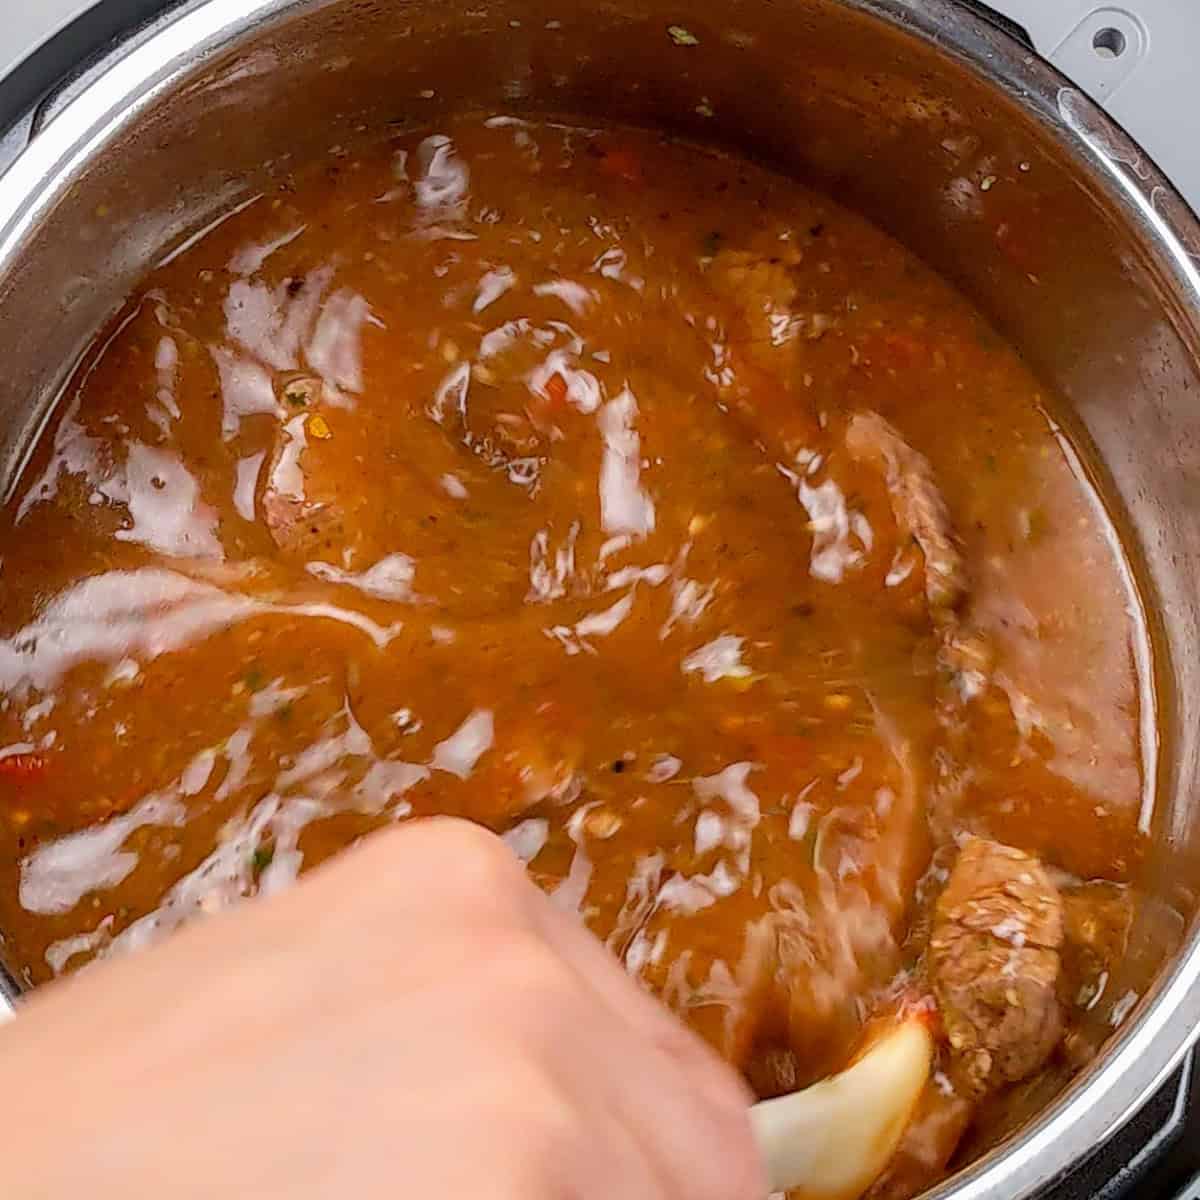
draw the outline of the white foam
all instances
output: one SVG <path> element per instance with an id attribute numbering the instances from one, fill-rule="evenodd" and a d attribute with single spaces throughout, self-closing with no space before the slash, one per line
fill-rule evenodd
<path id="1" fill-rule="evenodd" d="M 473 312 L 479 314 L 515 285 L 516 275 L 509 266 L 485 271 L 480 281 L 476 298 L 473 304 Z"/>
<path id="2" fill-rule="evenodd" d="M 633 426 L 638 412 L 635 397 L 625 388 L 620 394 L 601 408 L 597 417 L 604 443 L 599 485 L 602 526 L 606 533 L 644 536 L 655 529 L 655 505 L 640 485 L 640 438 Z"/>
<path id="3" fill-rule="evenodd" d="M 544 818 L 527 818 L 501 835 L 503 840 L 520 860 L 527 864 L 537 857 L 548 840 L 549 822 Z"/>
<path id="4" fill-rule="evenodd" d="M 71 911 L 87 893 L 120 884 L 137 866 L 137 854 L 122 848 L 133 831 L 148 825 L 181 825 L 185 817 L 185 808 L 174 796 L 153 795 L 145 799 L 128 812 L 114 817 L 101 825 L 72 834 L 39 847 L 21 862 L 18 900 L 26 911 L 42 915 L 58 915 Z"/>
<path id="5" fill-rule="evenodd" d="M 726 678 L 749 678 L 753 672 L 741 661 L 741 651 L 745 639 L 732 635 L 722 635 L 685 657 L 682 663 L 684 673 L 701 673 L 706 683 L 713 683 Z"/>
<path id="6" fill-rule="evenodd" d="M 127 506 L 132 526 L 115 531 L 116 540 L 139 543 L 166 556 L 223 558 L 223 551 L 216 534 L 217 512 L 201 500 L 198 483 L 178 457 L 170 452 L 136 442 L 129 446 L 126 467 Z"/>
<path id="7" fill-rule="evenodd" d="M 412 588 L 415 571 L 414 559 L 402 553 L 394 553 L 382 559 L 363 572 L 354 573 L 324 562 L 309 562 L 306 568 L 309 574 L 325 581 L 352 587 L 373 598 L 393 601 L 414 602 L 417 598 Z"/>
<path id="8" fill-rule="evenodd" d="M 484 753 L 492 747 L 494 739 L 493 713 L 489 710 L 481 709 L 471 713 L 457 730 L 446 739 L 436 745 L 430 764 L 433 768 L 453 774 L 463 779 L 468 778 Z"/>

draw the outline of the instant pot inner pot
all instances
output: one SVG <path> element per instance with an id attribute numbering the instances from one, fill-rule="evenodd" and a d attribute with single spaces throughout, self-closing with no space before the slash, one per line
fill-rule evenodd
<path id="1" fill-rule="evenodd" d="M 204 43 L 173 47 L 157 64 L 157 84 L 132 105 L 101 87 L 89 131 L 36 181 L 44 192 L 0 267 L 0 426 L 8 481 L 79 352 L 147 268 L 220 213 L 313 156 L 387 126 L 433 128 L 451 110 L 569 113 L 654 127 L 730 148 L 830 192 L 902 240 L 963 289 L 1070 406 L 1065 416 L 1095 451 L 1089 464 L 1126 535 L 1151 627 L 1158 688 L 1157 776 L 1146 806 L 1158 846 L 1142 885 L 1150 891 L 1125 974 L 1106 995 L 1150 994 L 1184 961 L 1195 900 L 1185 881 L 1197 877 L 1197 738 L 1178 713 L 1198 710 L 1197 637 L 1200 538 L 1193 535 L 1200 484 L 1196 310 L 1177 254 L 1154 231 L 1158 218 L 1196 229 L 1168 190 L 1157 188 L 1157 212 L 1136 187 L 1121 188 L 1104 156 L 1139 173 L 1138 151 L 1096 120 L 1088 103 L 1007 38 L 978 24 L 951 4 L 835 3 L 830 0 L 718 0 L 699 9 L 643 0 L 566 7 L 521 0 L 273 4 L 260 0 Z M 1017 1097 L 997 1128 L 1010 1131 L 1049 1098 L 1034 1090 Z M 1020 257 L 999 252 L 999 243 L 1015 234 L 1028 251 Z M 1102 1003 L 1093 1015 L 1102 1034 L 1112 1014 Z M 57 120 L 80 123 L 78 105 Z"/>

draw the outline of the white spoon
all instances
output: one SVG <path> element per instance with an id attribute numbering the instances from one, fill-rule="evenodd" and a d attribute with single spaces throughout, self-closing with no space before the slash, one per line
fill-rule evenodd
<path id="1" fill-rule="evenodd" d="M 847 1069 L 794 1094 L 758 1103 L 751 1108 L 751 1123 L 767 1167 L 771 1192 L 791 1191 L 800 1200 L 855 1200 L 874 1182 L 894 1153 L 931 1071 L 934 1043 L 923 1021 L 911 1017 L 881 1038 Z"/>

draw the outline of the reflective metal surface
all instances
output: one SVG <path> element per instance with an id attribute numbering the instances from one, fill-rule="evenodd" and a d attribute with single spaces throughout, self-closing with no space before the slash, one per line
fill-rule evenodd
<path id="1" fill-rule="evenodd" d="M 81 349 L 143 271 L 230 203 L 367 126 L 433 124 L 450 108 L 569 111 L 652 125 L 732 146 L 829 190 L 910 245 L 964 289 L 1068 402 L 1075 431 L 1095 449 L 1090 463 L 1128 535 L 1152 627 L 1159 687 L 1157 782 L 1145 808 L 1158 850 L 1143 882 L 1150 892 L 1124 978 L 1108 994 L 1144 997 L 1100 1059 L 1039 1115 L 1020 1125 L 1044 1097 L 1031 1092 L 1014 1104 L 1003 1128 L 1022 1128 L 933 1194 L 983 1200 L 1029 1197 L 1096 1149 L 1172 1070 L 1200 1019 L 1200 962 L 1191 879 L 1200 879 L 1200 738 L 1189 716 L 1200 706 L 1200 499 L 1200 226 L 1146 156 L 1081 95 L 1028 51 L 951 3 L 882 0 L 716 0 L 686 22 L 698 44 L 680 47 L 666 33 L 680 13 L 659 1 L 609 0 L 584 10 L 546 0 L 421 3 L 378 0 L 212 0 L 190 4 L 90 70 L 0 182 L 0 450 L 8 480 Z M 1101 1028 L 1114 1011 L 1101 1005 L 1094 1014 Z"/>

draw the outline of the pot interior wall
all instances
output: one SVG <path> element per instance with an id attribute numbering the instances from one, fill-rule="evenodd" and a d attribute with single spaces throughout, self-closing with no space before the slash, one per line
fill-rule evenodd
<path id="1" fill-rule="evenodd" d="M 1176 714 L 1197 708 L 1197 499 L 1200 495 L 1200 431 L 1197 314 L 1172 301 L 1172 264 L 1136 232 L 1135 200 L 1104 199 L 1101 166 L 1080 164 L 1081 137 L 1055 124 L 1063 113 L 1086 131 L 1086 106 L 1044 81 L 1041 100 L 1023 104 L 1006 71 L 1019 68 L 1011 43 L 975 33 L 978 55 L 996 73 L 991 82 L 939 44 L 939 31 L 958 18 L 950 6 L 865 5 L 856 11 L 829 0 L 714 0 L 697 15 L 666 0 L 609 0 L 582 8 L 539 0 L 318 2 L 278 7 L 274 17 L 176 64 L 152 97 L 113 116 L 99 140 L 104 153 L 77 167 L 25 237 L 18 263 L 0 267 L 0 343 L 5 349 L 0 418 L 8 479 L 81 348 L 146 268 L 223 209 L 314 154 L 388 124 L 432 128 L 449 109 L 567 112 L 654 126 L 734 148 L 827 190 L 908 244 L 962 288 L 1066 401 L 1066 418 L 1095 450 L 1089 465 L 1126 533 L 1155 641 L 1161 747 L 1154 812 L 1159 852 L 1146 881 L 1153 891 L 1125 978 L 1107 994 L 1143 988 L 1186 937 L 1196 899 L 1182 881 L 1196 877 L 1200 846 L 1191 796 L 1197 792 L 1197 739 Z M 1019 1096 L 1000 1129 L 1020 1121 L 1042 1095 Z M 698 43 L 679 46 L 667 31 L 684 25 Z M 1119 158 L 1137 152 L 1109 144 Z"/>

